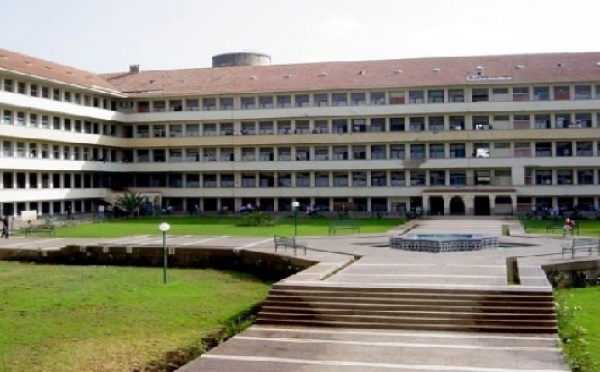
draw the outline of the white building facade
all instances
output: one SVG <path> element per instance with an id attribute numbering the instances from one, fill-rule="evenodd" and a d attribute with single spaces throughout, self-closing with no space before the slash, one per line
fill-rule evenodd
<path id="1" fill-rule="evenodd" d="M 268 211 L 289 211 L 293 202 L 299 202 L 302 208 L 349 209 L 359 212 L 401 212 L 420 207 L 427 213 L 437 215 L 508 215 L 537 206 L 571 208 L 578 206 L 598 206 L 600 185 L 600 53 L 567 53 L 277 65 L 235 66 L 163 71 L 144 71 L 134 65 L 125 73 L 100 75 L 0 49 L 0 211 L 13 217 L 31 209 L 42 215 L 63 214 L 68 206 L 75 212 L 94 212 L 100 204 L 127 190 L 153 196 L 152 203 L 188 212 L 198 205 L 202 212 L 235 211 L 250 203 Z"/>

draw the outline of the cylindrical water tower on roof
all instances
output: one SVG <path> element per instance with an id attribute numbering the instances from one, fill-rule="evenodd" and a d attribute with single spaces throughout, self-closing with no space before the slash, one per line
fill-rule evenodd
<path id="1" fill-rule="evenodd" d="M 271 64 L 271 57 L 268 55 L 260 53 L 244 52 L 235 52 L 231 53 L 226 53 L 217 55 L 212 57 L 212 67 L 252 66 L 265 66 Z"/>

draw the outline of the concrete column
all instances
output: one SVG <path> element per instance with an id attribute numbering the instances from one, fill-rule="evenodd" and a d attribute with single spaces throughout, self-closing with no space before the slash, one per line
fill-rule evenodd
<path id="1" fill-rule="evenodd" d="M 450 207 L 451 196 L 449 195 L 443 195 L 444 205 L 444 215 L 450 215 L 451 210 Z"/>
<path id="2" fill-rule="evenodd" d="M 512 212 L 514 215 L 517 211 L 517 197 L 518 196 L 514 195 L 512 197 L 511 195 Z"/>
<path id="3" fill-rule="evenodd" d="M 492 194 L 490 195 L 489 196 L 489 201 L 490 211 L 490 215 L 496 215 L 495 208 L 496 202 L 495 204 L 496 196 L 498 195 Z"/>
<path id="4" fill-rule="evenodd" d="M 422 200 L 422 210 L 423 215 L 425 215 L 429 214 L 430 210 L 429 212 L 430 207 L 429 204 L 429 200 L 430 196 L 428 195 L 423 195 Z"/>
<path id="5" fill-rule="evenodd" d="M 471 195 L 465 195 L 463 196 L 462 196 L 465 207 L 465 215 L 474 215 L 474 197 Z"/>

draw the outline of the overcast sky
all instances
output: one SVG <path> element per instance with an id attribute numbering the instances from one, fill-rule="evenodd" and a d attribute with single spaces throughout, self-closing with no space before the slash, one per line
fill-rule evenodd
<path id="1" fill-rule="evenodd" d="M 97 73 L 125 71 L 130 64 L 140 64 L 142 69 L 165 69 L 210 67 L 212 55 L 229 52 L 250 51 L 270 54 L 273 64 L 281 64 L 326 61 L 390 59 L 414 57 L 584 51 L 600 51 L 600 0 L 553 1 L 547 0 L 245 0 L 1 0 L 0 47 Z"/>

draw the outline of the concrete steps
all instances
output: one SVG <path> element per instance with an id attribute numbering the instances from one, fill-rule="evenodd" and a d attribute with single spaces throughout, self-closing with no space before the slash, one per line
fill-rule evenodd
<path id="1" fill-rule="evenodd" d="M 557 333 L 557 327 L 552 293 L 548 291 L 510 289 L 486 290 L 451 288 L 377 288 L 358 287 L 307 286 L 278 284 L 272 289 L 257 318 L 257 324 L 266 325 L 384 329 L 464 331 L 474 332 Z"/>

